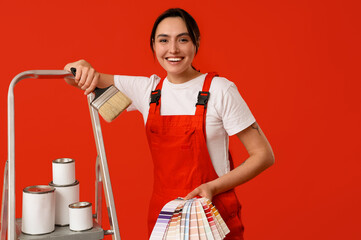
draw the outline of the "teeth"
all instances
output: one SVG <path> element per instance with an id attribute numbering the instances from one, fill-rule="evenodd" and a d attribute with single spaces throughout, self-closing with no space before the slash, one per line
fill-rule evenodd
<path id="1" fill-rule="evenodd" d="M 167 58 L 168 61 L 176 62 L 181 61 L 181 58 Z"/>

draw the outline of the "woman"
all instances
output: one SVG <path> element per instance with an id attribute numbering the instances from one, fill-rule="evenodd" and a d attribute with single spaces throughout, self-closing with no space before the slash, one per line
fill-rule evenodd
<path id="1" fill-rule="evenodd" d="M 184 196 L 188 199 L 199 196 L 208 198 L 215 204 L 230 230 L 226 239 L 243 239 L 243 227 L 240 216 L 241 207 L 234 191 L 235 187 L 251 179 L 273 164 L 274 158 L 272 150 L 265 136 L 233 83 L 212 73 L 204 74 L 196 70 L 192 65 L 193 59 L 198 50 L 200 35 L 198 27 L 194 19 L 185 11 L 181 9 L 169 9 L 159 16 L 155 22 L 151 33 L 150 46 L 158 61 L 167 73 L 167 77 L 162 80 L 154 74 L 150 78 L 144 77 L 115 76 L 97 72 L 90 64 L 83 60 L 67 64 L 64 69 L 70 71 L 71 66 L 77 69 L 75 80 L 67 79 L 68 83 L 85 90 L 84 94 L 89 94 L 96 87 L 103 88 L 113 84 L 132 99 L 133 103 L 127 110 L 139 110 L 143 115 L 146 126 L 146 132 L 154 164 L 154 188 L 149 210 L 148 225 L 150 234 L 162 207 L 168 202 L 180 196 Z M 235 169 L 228 151 L 228 136 L 236 134 L 249 153 L 248 159 Z M 151 94 L 152 100 L 148 101 Z"/>

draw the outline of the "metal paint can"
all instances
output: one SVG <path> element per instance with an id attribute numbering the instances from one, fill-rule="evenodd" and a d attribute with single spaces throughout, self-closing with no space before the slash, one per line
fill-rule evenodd
<path id="1" fill-rule="evenodd" d="M 69 225 L 69 212 L 68 208 L 69 204 L 76 203 L 74 202 L 79 202 L 79 181 L 76 180 L 73 184 L 67 185 L 57 185 L 52 182 L 48 184 L 56 189 L 55 194 L 55 224 L 60 226 L 64 226 Z"/>
<path id="2" fill-rule="evenodd" d="M 36 185 L 34 186 L 30 186 L 23 189 L 23 195 L 22 218 L 22 226 L 21 231 L 26 234 L 37 235 L 49 233 L 55 230 L 55 188 L 47 185 Z"/>
<path id="3" fill-rule="evenodd" d="M 75 176 L 75 160 L 70 158 L 60 158 L 52 161 L 52 166 L 53 180 L 52 182 L 57 185 L 68 185 L 72 184 L 76 181 Z"/>
<path id="4" fill-rule="evenodd" d="M 92 210 L 92 204 L 88 202 L 78 202 L 69 205 L 69 226 L 70 230 L 75 231 L 83 231 L 91 229 L 93 227 Z"/>

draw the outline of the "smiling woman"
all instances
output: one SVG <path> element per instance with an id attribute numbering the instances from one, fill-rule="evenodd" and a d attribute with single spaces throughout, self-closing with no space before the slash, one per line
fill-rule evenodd
<path id="1" fill-rule="evenodd" d="M 190 35 L 182 18 L 178 17 L 168 17 L 159 23 L 156 29 L 155 38 L 152 40 L 153 44 L 153 48 L 156 54 L 157 59 L 160 64 L 167 72 L 167 77 L 170 82 L 175 83 L 183 83 L 190 79 L 197 77 L 197 76 L 202 75 L 192 67 L 192 62 L 197 50 L 196 45 L 193 44 Z"/>
<path id="2" fill-rule="evenodd" d="M 200 38 L 200 32 L 197 23 L 191 15 L 182 9 L 169 9 L 159 16 L 155 22 L 151 34 L 150 41 L 151 51 L 156 53 L 157 59 L 160 64 L 167 72 L 168 80 L 174 83 L 181 83 L 186 81 L 189 79 L 199 76 L 199 72 L 192 66 L 193 59 L 198 51 Z M 168 65 L 172 68 L 167 68 Z M 183 75 L 186 78 L 182 78 Z"/>
<path id="3" fill-rule="evenodd" d="M 241 206 L 235 193 L 234 188 L 253 178 L 274 163 L 274 157 L 271 147 L 244 100 L 239 93 L 234 83 L 214 73 L 201 73 L 191 65 L 198 50 L 200 36 L 198 27 L 194 19 L 183 9 L 175 8 L 166 11 L 158 17 L 154 24 L 151 36 L 151 48 L 161 66 L 166 70 L 167 76 L 164 80 L 155 75 L 144 77 L 105 74 L 97 72 L 85 59 L 65 65 L 65 71 L 73 67 L 77 68 L 75 80 L 67 79 L 68 83 L 82 89 L 87 94 L 94 90 L 95 86 L 102 88 L 113 84 L 121 91 L 131 98 L 133 103 L 128 107 L 128 111 L 137 110 L 141 112 L 145 121 L 146 132 L 154 166 L 154 185 L 148 218 L 149 235 L 154 226 L 160 211 L 166 203 L 180 196 L 190 199 L 198 196 L 208 198 L 214 203 L 230 230 L 226 238 L 230 240 L 243 240 L 243 227 L 241 219 Z M 237 135 L 249 153 L 248 159 L 238 167 L 234 168 L 231 156 L 228 151 L 229 139 L 230 135 Z"/>

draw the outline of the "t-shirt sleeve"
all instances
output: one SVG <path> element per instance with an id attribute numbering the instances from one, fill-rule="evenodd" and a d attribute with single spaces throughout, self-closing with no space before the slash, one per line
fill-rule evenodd
<path id="1" fill-rule="evenodd" d="M 132 111 L 137 110 L 142 113 L 147 110 L 146 108 L 149 103 L 149 99 L 151 91 L 155 88 L 158 83 L 160 79 L 157 75 L 153 75 L 150 77 L 133 76 L 115 75 L 114 78 L 114 84 L 120 91 L 126 95 L 132 100 L 132 104 L 127 108 L 127 111 Z"/>
<path id="2" fill-rule="evenodd" d="M 255 119 L 249 108 L 244 100 L 240 94 L 235 84 L 232 82 L 228 89 L 224 92 L 223 99 L 222 110 L 221 112 L 224 129 L 225 129 L 229 136 L 236 134 L 241 131 L 248 127 L 255 122 Z"/>

